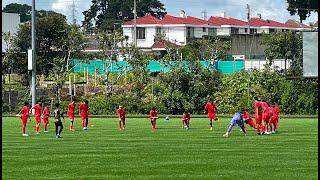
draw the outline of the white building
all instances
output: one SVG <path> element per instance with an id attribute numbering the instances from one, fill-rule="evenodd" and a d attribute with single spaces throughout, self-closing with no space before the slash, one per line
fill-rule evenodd
<path id="1" fill-rule="evenodd" d="M 19 24 L 20 24 L 20 15 L 16 13 L 6 13 L 2 12 L 2 34 L 4 33 L 10 32 L 10 34 L 14 36 L 17 33 Z M 7 48 L 7 45 L 4 40 L 2 35 L 2 52 L 5 52 Z"/>

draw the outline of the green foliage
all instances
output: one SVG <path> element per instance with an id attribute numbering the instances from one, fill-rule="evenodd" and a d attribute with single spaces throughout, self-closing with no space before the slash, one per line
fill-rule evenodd
<path id="1" fill-rule="evenodd" d="M 121 23 L 126 20 L 130 20 L 134 18 L 133 11 L 134 0 L 125 1 L 119 0 L 96 0 L 91 2 L 92 3 L 89 9 L 83 12 L 84 18 L 83 26 L 85 27 L 87 31 L 91 31 L 95 29 L 92 22 L 94 19 L 96 28 L 106 32 L 109 31 L 113 31 L 114 29 L 120 27 L 114 27 L 114 23 Z M 166 14 L 164 6 L 160 1 L 156 0 L 141 0 L 137 2 L 137 17 L 141 17 L 149 13 L 154 16 L 159 17 L 163 17 L 164 14 Z"/>
<path id="2" fill-rule="evenodd" d="M 318 0 L 287 0 L 288 6 L 287 10 L 289 11 L 290 15 L 295 15 L 297 14 L 300 18 L 300 22 L 301 22 L 311 15 L 311 12 L 318 12 Z"/>

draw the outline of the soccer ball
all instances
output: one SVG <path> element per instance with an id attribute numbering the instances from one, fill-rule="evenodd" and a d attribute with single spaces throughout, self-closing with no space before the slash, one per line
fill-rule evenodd
<path id="1" fill-rule="evenodd" d="M 169 120 L 169 118 L 170 117 L 166 116 L 165 120 Z"/>

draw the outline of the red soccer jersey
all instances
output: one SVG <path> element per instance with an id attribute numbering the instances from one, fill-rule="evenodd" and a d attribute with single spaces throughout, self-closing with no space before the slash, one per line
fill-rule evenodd
<path id="1" fill-rule="evenodd" d="M 120 108 L 118 110 L 117 108 L 117 113 L 118 117 L 122 119 L 123 118 L 125 118 L 125 114 L 126 114 L 124 109 Z"/>
<path id="2" fill-rule="evenodd" d="M 279 108 L 276 106 L 272 108 L 272 113 L 273 117 L 278 118 L 279 116 Z"/>
<path id="3" fill-rule="evenodd" d="M 262 107 L 263 111 L 266 111 L 268 108 L 269 107 L 267 103 L 265 102 L 261 102 L 261 109 Z"/>
<path id="4" fill-rule="evenodd" d="M 212 102 L 208 102 L 205 107 L 205 110 L 209 111 L 208 112 L 208 114 L 215 114 L 216 112 L 215 113 L 216 109 L 216 105 Z"/>
<path id="5" fill-rule="evenodd" d="M 157 111 L 155 111 L 151 110 L 149 114 L 150 120 L 156 119 L 154 118 L 158 116 L 158 115 Z"/>
<path id="6" fill-rule="evenodd" d="M 80 109 L 80 114 L 81 116 L 86 118 L 88 116 L 89 112 L 88 113 L 89 109 L 89 108 L 87 104 L 83 103 L 81 105 L 80 103 L 79 111 Z"/>
<path id="7" fill-rule="evenodd" d="M 34 106 L 35 112 L 35 116 L 41 116 L 41 109 L 42 109 L 40 105 L 41 104 L 37 104 Z"/>
<path id="8" fill-rule="evenodd" d="M 68 115 L 71 114 L 69 115 L 74 114 L 75 110 L 75 104 L 76 103 L 72 102 L 70 104 L 69 102 L 68 109 Z"/>
<path id="9" fill-rule="evenodd" d="M 182 119 L 185 120 L 190 120 L 190 113 L 183 113 Z"/>
<path id="10" fill-rule="evenodd" d="M 43 113 L 45 117 L 49 117 L 50 112 L 49 111 L 49 107 L 47 105 L 44 109 L 44 112 Z"/>
<path id="11" fill-rule="evenodd" d="M 250 113 L 246 111 L 245 111 L 243 115 L 243 118 L 247 120 L 250 120 L 251 118 Z"/>
<path id="12" fill-rule="evenodd" d="M 23 117 L 28 118 L 29 116 L 29 112 L 30 110 L 28 106 L 23 106 L 22 110 L 21 111 Z"/>

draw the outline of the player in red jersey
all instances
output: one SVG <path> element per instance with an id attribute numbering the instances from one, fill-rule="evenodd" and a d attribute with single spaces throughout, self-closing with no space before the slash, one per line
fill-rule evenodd
<path id="1" fill-rule="evenodd" d="M 262 116 L 262 122 L 263 130 L 263 134 L 270 134 L 269 130 L 268 132 L 269 127 L 268 129 L 270 118 L 270 109 L 268 103 L 264 100 L 263 99 L 261 103 L 262 113 L 263 111 Z"/>
<path id="2" fill-rule="evenodd" d="M 186 128 L 188 130 L 189 129 L 190 115 L 189 111 L 187 110 L 185 110 L 182 116 L 182 128 Z"/>
<path id="3" fill-rule="evenodd" d="M 36 101 L 38 102 L 30 109 L 31 112 L 33 108 L 34 110 L 34 114 L 36 122 L 35 130 L 36 134 L 39 134 L 40 129 L 41 117 L 42 108 L 40 104 L 42 103 L 40 101 Z"/>
<path id="4" fill-rule="evenodd" d="M 256 126 L 257 134 L 260 135 L 261 135 L 263 131 L 262 120 L 262 112 L 261 103 L 258 98 L 255 98 L 254 105 L 255 116 Z"/>
<path id="5" fill-rule="evenodd" d="M 152 131 L 153 130 L 157 129 L 156 128 L 156 121 L 158 118 L 158 112 L 157 112 L 155 107 L 152 107 L 151 112 L 150 110 L 149 116 L 151 124 Z"/>
<path id="6" fill-rule="evenodd" d="M 256 129 L 256 126 L 254 122 L 251 117 L 250 113 L 244 108 L 244 110 L 243 119 L 246 124 L 249 124 L 249 126 L 255 129 Z"/>
<path id="7" fill-rule="evenodd" d="M 215 103 L 211 101 L 212 100 L 208 98 L 208 100 L 205 106 L 205 110 L 207 111 L 209 122 L 210 120 L 210 130 L 214 129 L 212 127 L 212 120 L 216 121 L 219 119 L 216 116 L 217 109 Z"/>
<path id="8" fill-rule="evenodd" d="M 49 120 L 50 113 L 48 104 L 46 104 L 42 115 L 43 119 L 44 128 L 44 132 L 48 132 L 48 128 Z"/>
<path id="9" fill-rule="evenodd" d="M 121 106 L 120 105 L 116 111 L 118 116 L 119 124 L 118 123 L 119 130 L 124 130 L 125 128 L 125 115 L 126 113 L 123 107 Z"/>
<path id="10" fill-rule="evenodd" d="M 24 105 L 17 115 L 18 116 L 21 118 L 22 126 L 22 136 L 28 136 L 28 134 L 26 134 L 26 127 L 27 121 L 29 117 L 29 111 L 30 111 L 29 107 L 29 103 L 27 102 L 25 102 Z"/>
<path id="11" fill-rule="evenodd" d="M 71 131 L 75 131 L 74 125 L 75 113 L 75 102 L 73 98 L 72 99 L 68 106 L 68 110 L 67 114 L 70 121 L 69 130 Z"/>
<path id="12" fill-rule="evenodd" d="M 272 105 L 271 109 L 272 111 L 272 115 L 270 119 L 270 125 L 271 133 L 275 133 L 277 132 L 278 124 L 279 120 L 280 110 L 277 104 L 273 105 Z"/>
<path id="13" fill-rule="evenodd" d="M 79 109 L 79 115 L 81 116 L 82 122 L 82 126 L 83 130 L 87 130 L 88 122 L 89 108 L 88 104 L 88 100 L 84 100 L 84 102 L 80 104 Z"/>

